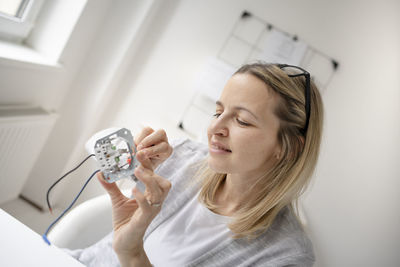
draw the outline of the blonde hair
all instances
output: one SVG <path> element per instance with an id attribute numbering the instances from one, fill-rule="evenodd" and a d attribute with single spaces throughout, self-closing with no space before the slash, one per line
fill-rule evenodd
<path id="1" fill-rule="evenodd" d="M 313 174 L 318 158 L 322 133 L 323 115 L 323 106 L 321 97 L 315 84 L 311 80 L 310 87 L 310 103 L 311 107 L 308 128 L 303 132 L 306 122 L 305 101 L 305 92 L 306 82 L 304 76 L 288 77 L 289 72 L 273 64 L 256 63 L 242 66 L 234 75 L 240 73 L 251 74 L 265 82 L 268 89 L 273 91 L 279 95 L 279 102 L 274 112 L 280 121 L 280 127 L 278 131 L 278 140 L 282 152 L 279 161 L 266 173 L 255 182 L 246 197 L 247 201 L 236 211 L 232 221 L 228 226 L 234 234 L 234 238 L 254 238 L 269 228 L 277 215 L 284 207 L 295 208 L 299 197 L 305 190 Z M 209 209 L 213 210 L 217 208 L 214 201 L 217 190 L 226 179 L 226 174 L 216 173 L 205 166 L 202 171 L 202 185 L 199 198 Z"/>

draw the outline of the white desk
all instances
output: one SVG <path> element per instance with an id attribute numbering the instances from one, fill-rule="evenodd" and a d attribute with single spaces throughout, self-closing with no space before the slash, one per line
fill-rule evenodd
<path id="1" fill-rule="evenodd" d="M 0 210 L 0 266 L 11 266 L 15 267 L 36 266 L 55 266 L 59 267 L 66 266 L 71 267 L 78 266 L 82 267 L 83 265 L 58 248 L 53 245 L 47 245 L 44 241 L 41 236 L 23 224 L 1 209 Z"/>

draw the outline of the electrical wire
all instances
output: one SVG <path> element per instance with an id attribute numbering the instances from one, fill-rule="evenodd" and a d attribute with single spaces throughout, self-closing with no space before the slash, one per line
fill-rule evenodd
<path id="1" fill-rule="evenodd" d="M 47 244 L 49 245 L 51 244 L 47 237 L 48 234 L 51 229 L 66 213 L 70 210 L 77 200 L 87 185 L 96 173 L 100 171 L 101 170 L 96 170 L 87 180 L 84 185 L 81 189 L 80 191 L 72 202 L 62 213 L 57 219 L 53 221 L 42 236 L 42 237 Z"/>
<path id="2" fill-rule="evenodd" d="M 90 158 L 91 157 L 96 155 L 93 154 L 91 154 L 85 158 L 80 164 L 65 174 L 61 177 L 55 182 L 51 185 L 47 192 L 46 197 L 47 204 L 49 209 L 50 213 L 52 213 L 52 208 L 50 204 L 49 198 L 50 192 L 54 187 L 56 185 L 63 179 L 71 173 L 80 167 L 84 162 Z"/>

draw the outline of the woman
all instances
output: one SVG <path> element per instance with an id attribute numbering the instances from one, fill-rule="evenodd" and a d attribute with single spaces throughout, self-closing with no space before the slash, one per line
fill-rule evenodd
<path id="1" fill-rule="evenodd" d="M 308 72 L 295 66 L 257 63 L 242 66 L 228 81 L 216 106 L 215 116 L 208 129 L 208 148 L 188 140 L 173 144 L 173 151 L 164 132 L 146 128 L 135 141 L 138 145 L 137 157 L 141 164 L 134 173 L 146 186 L 144 194 L 133 188 L 134 200 L 124 197 L 116 185 L 106 183 L 100 174 L 98 179 L 112 198 L 114 232 L 112 245 L 121 266 L 199 266 L 311 266 L 314 261 L 312 246 L 295 215 L 293 206 L 309 182 L 317 161 L 322 131 L 322 100 Z M 201 168 L 200 161 L 206 162 Z"/>

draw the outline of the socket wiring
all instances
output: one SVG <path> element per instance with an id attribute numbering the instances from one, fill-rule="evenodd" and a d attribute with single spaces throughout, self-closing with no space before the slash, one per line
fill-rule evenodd
<path id="1" fill-rule="evenodd" d="M 47 204 L 50 212 L 52 215 L 52 209 L 49 198 L 50 193 L 53 188 L 62 180 L 71 173 L 78 169 L 83 163 L 87 161 L 90 157 L 95 156 L 94 154 L 90 154 L 90 155 L 86 157 L 83 161 L 74 168 L 65 174 L 61 177 L 55 182 L 51 185 L 47 192 L 46 197 Z"/>
<path id="2" fill-rule="evenodd" d="M 87 185 L 96 173 L 100 171 L 101 170 L 96 170 L 87 180 L 81 189 L 72 202 L 50 225 L 45 232 L 42 237 L 47 244 L 49 245 L 51 244 L 47 236 L 49 232 L 56 223 L 69 211 L 76 202 L 79 197 Z M 49 210 L 52 215 L 53 212 L 49 198 L 51 190 L 62 180 L 77 169 L 82 166 L 82 164 L 86 162 L 90 157 L 95 156 L 94 154 L 91 154 L 84 159 L 84 160 L 71 170 L 69 171 L 54 182 L 49 188 L 46 195 L 46 199 Z"/>
<path id="3" fill-rule="evenodd" d="M 42 237 L 47 244 L 50 245 L 51 245 L 50 241 L 49 241 L 47 236 L 49 232 L 56 223 L 70 210 L 77 200 L 87 185 L 94 176 L 97 173 L 101 171 L 99 170 L 94 171 L 92 174 L 87 180 L 83 186 L 80 191 L 76 196 L 69 206 L 62 212 L 62 214 L 57 217 L 57 219 L 52 222 L 49 226 L 45 232 Z"/>

